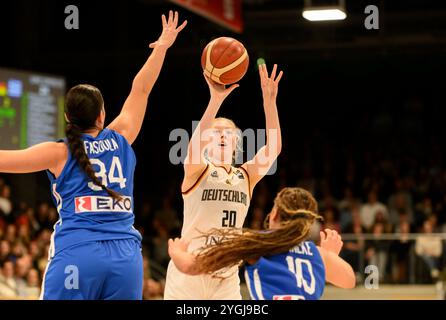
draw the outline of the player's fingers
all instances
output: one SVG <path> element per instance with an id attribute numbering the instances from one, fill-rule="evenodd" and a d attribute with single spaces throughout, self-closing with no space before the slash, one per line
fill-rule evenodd
<path id="1" fill-rule="evenodd" d="M 173 20 L 173 11 L 171 10 L 169 10 L 169 13 L 168 24 L 171 24 Z"/>
<path id="2" fill-rule="evenodd" d="M 264 83 L 265 78 L 264 73 L 264 69 L 263 65 L 260 65 L 258 66 L 260 79 L 262 84 Z"/>
<path id="3" fill-rule="evenodd" d="M 268 73 L 266 64 L 263 64 L 262 67 L 262 72 L 263 78 L 265 83 L 267 83 L 268 77 Z"/>
<path id="4" fill-rule="evenodd" d="M 166 17 L 163 13 L 162 16 L 162 23 L 164 29 L 167 25 Z"/>
<path id="5" fill-rule="evenodd" d="M 149 48 L 154 48 L 155 47 L 157 42 L 156 41 L 154 42 L 150 44 L 149 43 Z"/>
<path id="6" fill-rule="evenodd" d="M 332 240 L 333 237 L 332 230 L 331 230 L 327 228 L 328 229 L 325 229 L 326 234 L 327 232 L 327 239 Z"/>
<path id="7" fill-rule="evenodd" d="M 230 94 L 233 90 L 234 90 L 239 87 L 239 84 L 234 84 L 232 85 L 227 89 Z"/>
<path id="8" fill-rule="evenodd" d="M 283 71 L 280 71 L 278 76 L 277 77 L 275 81 L 276 84 L 278 84 L 281 79 L 283 75 Z"/>
<path id="9" fill-rule="evenodd" d="M 270 79 L 274 80 L 276 75 L 277 68 L 277 64 L 274 64 L 271 74 Z"/>
<path id="10" fill-rule="evenodd" d="M 266 64 L 263 64 L 263 72 L 265 77 L 267 78 L 268 76 L 268 72 Z"/>
<path id="11" fill-rule="evenodd" d="M 187 24 L 187 20 L 186 20 L 175 30 L 178 32 L 182 31 L 186 26 Z"/>
<path id="12" fill-rule="evenodd" d="M 178 12 L 176 11 L 175 10 L 173 22 L 173 26 L 175 29 L 178 23 Z"/>
<path id="13" fill-rule="evenodd" d="M 323 232 L 321 229 L 320 234 L 321 241 L 325 241 L 326 239 L 326 233 L 325 235 L 324 230 Z"/>

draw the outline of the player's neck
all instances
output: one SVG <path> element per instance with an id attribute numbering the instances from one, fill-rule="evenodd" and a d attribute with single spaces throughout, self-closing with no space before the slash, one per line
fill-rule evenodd
<path id="1" fill-rule="evenodd" d="M 87 130 L 82 133 L 87 134 L 93 137 L 94 138 L 96 138 L 102 130 L 96 128 L 94 129 Z"/>
<path id="2" fill-rule="evenodd" d="M 217 161 L 212 161 L 213 165 L 218 167 L 222 167 L 229 173 L 231 170 L 232 165 L 231 164 L 221 163 Z"/>

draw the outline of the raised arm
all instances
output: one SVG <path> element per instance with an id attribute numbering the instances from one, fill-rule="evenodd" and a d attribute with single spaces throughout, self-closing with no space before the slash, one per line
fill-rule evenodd
<path id="1" fill-rule="evenodd" d="M 206 168 L 206 163 L 204 157 L 204 151 L 209 139 L 206 138 L 212 125 L 212 122 L 215 118 L 224 100 L 233 90 L 239 86 L 237 83 L 228 88 L 222 85 L 216 83 L 204 76 L 210 91 L 210 99 L 207 107 L 202 117 L 189 142 L 187 155 L 185 159 L 184 166 L 185 175 L 182 185 L 182 192 L 185 192 L 191 188 Z"/>
<path id="2" fill-rule="evenodd" d="M 118 132 L 125 137 L 130 144 L 134 142 L 138 135 L 141 128 L 146 110 L 148 97 L 160 73 L 167 50 L 174 42 L 178 34 L 186 25 L 188 21 L 184 21 L 182 25 L 178 27 L 178 13 L 170 11 L 168 19 L 162 14 L 162 20 L 163 30 L 161 35 L 158 40 L 149 46 L 153 51 L 144 65 L 134 78 L 129 96 L 127 97 L 119 116 L 107 127 Z"/>
<path id="3" fill-rule="evenodd" d="M 251 187 L 251 192 L 254 187 L 268 172 L 274 163 L 281 151 L 282 146 L 281 131 L 277 108 L 276 100 L 278 91 L 278 84 L 284 72 L 280 71 L 276 78 L 277 66 L 275 63 L 270 77 L 265 64 L 259 66 L 259 70 L 263 99 L 263 103 L 266 121 L 266 144 L 257 153 L 254 158 L 242 165 L 249 175 Z"/>
<path id="4" fill-rule="evenodd" d="M 344 260 L 338 256 L 343 245 L 341 237 L 335 230 L 325 229 L 325 234 L 322 230 L 320 233 L 321 239 L 321 243 L 318 249 L 321 255 L 325 267 L 326 277 L 326 281 L 338 287 L 347 289 L 354 288 L 356 284 L 355 274 L 351 266 Z"/>
<path id="5" fill-rule="evenodd" d="M 68 149 L 64 143 L 49 142 L 45 142 L 23 150 L 18 150 L 10 151 L 0 150 L 0 172 L 7 173 L 27 173 L 36 172 L 49 169 L 54 174 L 58 176 L 62 170 L 68 156 Z"/>

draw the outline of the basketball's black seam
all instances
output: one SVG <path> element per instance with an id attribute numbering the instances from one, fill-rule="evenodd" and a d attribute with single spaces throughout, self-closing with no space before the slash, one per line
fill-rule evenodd
<path id="1" fill-rule="evenodd" d="M 235 41 L 235 39 L 234 38 L 222 52 L 221 54 L 215 63 L 215 64 L 219 64 L 218 63 L 226 51 Z M 215 68 L 215 67 L 211 60 L 212 51 L 212 47 L 211 49 L 210 56 L 210 62 L 212 66 L 212 70 L 210 76 L 211 74 L 211 80 L 212 78 L 213 72 Z M 218 78 L 220 78 L 219 76 Z"/>

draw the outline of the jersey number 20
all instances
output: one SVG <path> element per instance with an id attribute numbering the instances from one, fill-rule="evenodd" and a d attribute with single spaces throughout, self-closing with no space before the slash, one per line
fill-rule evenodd
<path id="1" fill-rule="evenodd" d="M 289 270 L 296 276 L 297 286 L 299 288 L 303 288 L 306 293 L 310 295 L 314 294 L 315 290 L 315 279 L 311 262 L 305 259 L 295 258 L 291 256 L 287 256 L 286 259 L 288 266 Z M 309 284 L 303 276 L 303 268 L 304 264 L 306 266 L 307 272 L 310 277 Z"/>
<path id="2" fill-rule="evenodd" d="M 122 189 L 126 187 L 126 179 L 123 175 L 122 168 L 119 157 L 114 156 L 109 170 L 107 175 L 107 170 L 104 163 L 98 159 L 90 159 L 91 164 L 99 167 L 99 171 L 95 174 L 101 181 L 104 186 L 107 187 L 109 183 L 119 183 L 120 188 Z M 88 185 L 93 191 L 99 191 L 103 189 L 92 182 L 89 182 Z"/>
<path id="3" fill-rule="evenodd" d="M 236 215 L 237 215 L 236 211 L 230 210 L 232 211 L 227 210 L 223 210 L 224 216 L 222 219 L 222 227 L 235 227 L 236 223 Z"/>

